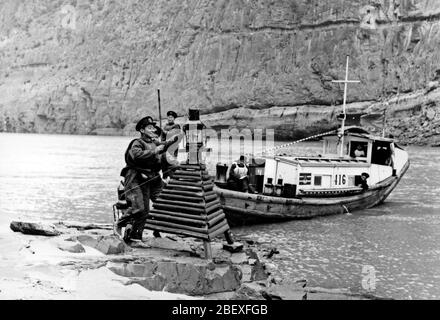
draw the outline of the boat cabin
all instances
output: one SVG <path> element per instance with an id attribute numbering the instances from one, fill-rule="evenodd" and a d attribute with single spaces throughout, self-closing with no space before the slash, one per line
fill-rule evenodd
<path id="1" fill-rule="evenodd" d="M 345 131 L 342 156 L 340 155 L 341 139 L 337 134 L 327 136 L 323 138 L 323 149 L 322 154 L 316 157 L 266 157 L 264 172 L 264 180 L 265 184 L 271 183 L 275 185 L 281 183 L 288 186 L 290 190 L 294 189 L 294 196 L 331 196 L 362 192 L 361 183 L 362 174 L 368 174 L 367 185 L 373 185 L 395 174 L 393 167 L 394 144 L 392 139 L 373 136 L 361 128 L 357 127 L 348 127 Z"/>

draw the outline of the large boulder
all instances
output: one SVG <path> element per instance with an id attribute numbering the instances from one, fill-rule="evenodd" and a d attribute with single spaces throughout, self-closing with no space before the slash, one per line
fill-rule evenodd
<path id="1" fill-rule="evenodd" d="M 169 250 L 187 252 L 192 252 L 194 251 L 189 244 L 184 242 L 175 240 L 171 240 L 170 238 L 147 238 L 143 243 L 143 245 L 146 245 L 155 248 Z"/>
<path id="2" fill-rule="evenodd" d="M 64 241 L 59 243 L 58 244 L 58 248 L 63 251 L 66 251 L 72 253 L 81 253 L 85 252 L 85 250 L 83 246 L 80 243 L 76 242 L 68 241 Z"/>
<path id="3" fill-rule="evenodd" d="M 140 262 L 128 262 L 122 263 L 112 262 L 107 264 L 108 268 L 115 273 L 122 276 L 129 277 L 131 281 L 139 284 L 150 290 L 154 290 L 165 291 L 175 293 L 182 293 L 192 295 L 204 295 L 216 293 L 233 291 L 239 288 L 241 284 L 242 271 L 237 267 L 232 265 L 226 265 L 220 266 L 204 261 L 190 263 L 186 261 L 172 260 L 165 260 L 158 258 L 151 258 Z"/>
<path id="4" fill-rule="evenodd" d="M 48 224 L 28 222 L 14 221 L 10 223 L 10 228 L 15 232 L 20 232 L 24 234 L 34 235 L 51 236 L 57 236 L 61 234 L 61 232 L 55 228 L 55 226 Z"/>
<path id="5" fill-rule="evenodd" d="M 144 261 L 146 262 L 138 263 L 135 262 L 131 263 L 116 263 L 110 262 L 106 265 L 111 271 L 121 276 L 128 277 L 142 278 L 143 277 L 149 277 L 153 276 L 157 268 L 157 264 L 151 261 Z"/>
<path id="6" fill-rule="evenodd" d="M 302 283 L 294 283 L 292 284 L 285 284 L 273 285 L 266 290 L 262 293 L 264 297 L 268 300 L 307 300 L 307 293 L 304 288 Z"/>
<path id="7" fill-rule="evenodd" d="M 78 241 L 84 245 L 87 246 L 94 248 L 95 248 L 98 242 L 97 238 L 92 236 L 83 234 L 83 235 L 74 236 L 69 239 L 73 241 Z"/>
<path id="8" fill-rule="evenodd" d="M 74 236 L 69 239 L 78 241 L 83 245 L 91 247 L 107 255 L 110 254 L 119 254 L 124 253 L 128 250 L 128 246 L 120 239 L 117 236 L 113 235 L 100 236 L 96 237 L 89 235 L 81 235 L 77 236 Z"/>
<path id="9" fill-rule="evenodd" d="M 98 242 L 94 248 L 98 250 L 105 254 L 120 254 L 125 252 L 128 248 L 128 246 L 120 239 L 116 236 L 114 235 L 111 235 L 107 236 L 101 236 L 97 238 Z"/>
<path id="10" fill-rule="evenodd" d="M 255 282 L 250 282 L 252 283 L 243 283 L 240 287 L 235 293 L 233 297 L 234 300 L 266 300 L 263 295 L 263 291 L 264 292 L 266 288 L 260 284 Z"/>

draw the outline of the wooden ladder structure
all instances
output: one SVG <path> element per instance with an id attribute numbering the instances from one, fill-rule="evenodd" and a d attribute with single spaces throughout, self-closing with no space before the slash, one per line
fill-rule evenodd
<path id="1" fill-rule="evenodd" d="M 207 172 L 205 164 L 181 164 L 172 176 L 172 178 L 164 188 L 155 202 L 151 211 L 147 218 L 145 227 L 154 230 L 202 239 L 204 241 L 205 259 L 212 259 L 211 240 L 223 233 L 229 245 L 234 243 L 231 235 L 229 226 L 217 195 L 214 190 L 214 183 Z"/>

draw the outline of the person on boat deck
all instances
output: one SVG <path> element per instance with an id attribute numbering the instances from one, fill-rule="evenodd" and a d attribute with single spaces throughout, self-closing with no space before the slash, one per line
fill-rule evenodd
<path id="1" fill-rule="evenodd" d="M 366 156 L 364 151 L 361 145 L 358 145 L 356 150 L 354 151 L 355 157 L 364 157 Z"/>
<path id="2" fill-rule="evenodd" d="M 248 165 L 247 167 L 246 162 L 246 158 L 242 154 L 238 161 L 234 162 L 231 166 L 229 173 L 229 177 L 227 181 L 228 187 L 229 189 L 244 192 L 248 192 L 249 190 Z"/>
<path id="3" fill-rule="evenodd" d="M 361 182 L 357 185 L 360 187 L 365 191 L 369 189 L 369 187 L 367 183 L 367 179 L 369 178 L 369 174 L 367 173 L 362 173 L 361 176 Z"/>
<path id="4" fill-rule="evenodd" d="M 385 147 L 381 146 L 378 146 L 376 152 L 377 163 L 379 164 L 386 165 L 391 165 L 391 153 L 389 149 Z"/>
<path id="5" fill-rule="evenodd" d="M 124 179 L 125 196 L 130 207 L 118 221 L 115 225 L 115 233 L 121 235 L 122 228 L 126 227 L 124 235 L 124 241 L 128 242 L 134 240 L 142 240 L 142 235 L 147 216 L 150 209 L 150 199 L 155 201 L 161 191 L 163 186 L 163 182 L 159 174 L 161 167 L 160 159 L 162 154 L 166 149 L 166 145 L 160 142 L 157 135 L 157 129 L 151 117 L 144 117 L 136 124 L 136 130 L 140 132 L 141 137 L 131 141 L 125 153 L 126 167 L 120 172 Z M 160 233 L 155 230 L 154 237 L 160 237 Z"/>
<path id="6" fill-rule="evenodd" d="M 162 160 L 162 166 L 163 178 L 171 177 L 173 172 L 177 168 L 178 164 L 177 160 L 178 154 L 178 143 L 172 145 L 168 153 L 174 157 L 173 160 L 167 153 L 163 153 Z M 167 111 L 167 122 L 162 129 L 162 139 L 174 139 L 176 136 L 178 140 L 182 133 L 180 125 L 174 122 L 177 117 L 177 113 L 173 111 Z"/>

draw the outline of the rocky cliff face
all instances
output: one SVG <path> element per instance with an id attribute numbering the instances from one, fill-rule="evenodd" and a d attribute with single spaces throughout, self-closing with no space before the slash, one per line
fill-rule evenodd
<path id="1" fill-rule="evenodd" d="M 350 77 L 362 82 L 350 86 L 348 98 L 351 110 L 368 111 L 379 108 L 377 101 L 389 100 L 398 102 L 390 105 L 388 115 L 388 130 L 407 142 L 436 144 L 440 142 L 440 117 L 436 89 L 440 74 L 440 0 L 170 0 L 128 1 L 100 0 L 32 0 L 1 0 L 0 8 L 0 131 L 93 134 L 126 134 L 132 131 L 136 120 L 147 114 L 156 114 L 157 106 L 156 88 L 161 88 L 163 112 L 172 109 L 183 115 L 188 107 L 200 107 L 207 123 L 215 127 L 258 127 L 275 128 L 278 138 L 292 138 L 312 134 L 333 127 L 342 102 L 343 86 L 331 81 L 343 78 L 346 55 L 350 55 Z"/>

